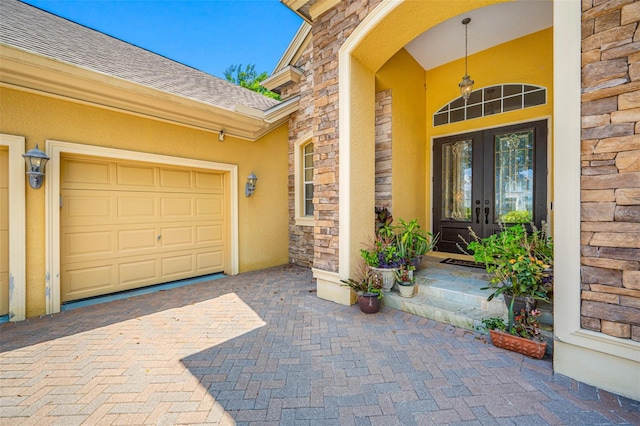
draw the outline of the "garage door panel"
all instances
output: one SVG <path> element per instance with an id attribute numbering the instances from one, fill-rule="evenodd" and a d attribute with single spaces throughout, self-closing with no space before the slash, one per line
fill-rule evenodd
<path id="1" fill-rule="evenodd" d="M 210 244 L 219 245 L 223 244 L 224 230 L 222 224 L 216 224 L 212 225 L 202 225 L 196 226 L 196 240 L 198 244 Z"/>
<path id="2" fill-rule="evenodd" d="M 195 176 L 195 188 L 201 190 L 213 193 L 222 193 L 224 188 L 224 184 L 223 175 L 216 173 L 196 172 L 198 171 L 194 172 Z"/>
<path id="3" fill-rule="evenodd" d="M 92 162 L 79 156 L 69 158 L 62 156 L 61 163 L 75 162 L 76 175 L 85 167 L 85 172 L 96 175 L 101 166 L 109 164 L 103 180 L 92 177 L 86 183 L 78 176 L 61 189 L 62 202 L 61 221 L 61 298 L 63 302 L 223 271 L 225 259 L 224 173 L 125 161 L 109 160 Z M 107 175 L 112 177 L 112 183 L 105 183 Z"/>
<path id="4" fill-rule="evenodd" d="M 191 170 L 184 169 L 178 170 L 180 169 L 159 168 L 160 180 L 160 187 L 166 190 L 186 189 L 188 190 L 192 189 L 194 185 L 193 178 L 193 174 Z"/>
<path id="5" fill-rule="evenodd" d="M 0 188 L 0 230 L 7 230 L 9 225 L 8 212 L 8 188 Z"/>
<path id="6" fill-rule="evenodd" d="M 86 266 L 62 271 L 62 279 L 66 282 L 67 294 L 76 296 L 76 298 L 89 297 L 96 294 L 100 294 L 113 288 L 114 276 L 114 265 L 98 265 L 92 266 Z"/>
<path id="7" fill-rule="evenodd" d="M 163 277 L 169 277 L 174 278 L 186 276 L 193 274 L 195 265 L 194 254 L 191 253 L 187 254 L 173 255 L 162 258 L 161 263 L 161 273 Z"/>
<path id="8" fill-rule="evenodd" d="M 112 198 L 107 194 L 98 194 L 94 195 L 80 196 L 77 195 L 64 197 L 64 207 L 62 214 L 70 218 L 84 218 L 84 221 L 99 222 L 101 223 L 111 218 L 112 214 Z"/>
<path id="9" fill-rule="evenodd" d="M 144 284 L 151 283 L 158 280 L 159 274 L 158 261 L 157 257 L 152 259 L 140 260 L 129 262 L 120 263 L 118 267 L 120 285 L 121 289 L 135 288 L 137 284 Z"/>
<path id="10" fill-rule="evenodd" d="M 154 250 L 157 246 L 157 230 L 155 227 L 151 228 L 118 230 L 118 243 L 115 251 L 126 255 L 134 254 L 130 252 L 145 250 Z"/>
<path id="11" fill-rule="evenodd" d="M 166 227 L 161 229 L 161 240 L 163 248 L 170 248 L 177 247 L 194 244 L 194 226 L 182 226 L 180 227 Z"/>
<path id="12" fill-rule="evenodd" d="M 110 162 L 97 160 L 77 160 L 69 159 L 62 162 L 61 173 L 61 183 L 62 187 L 71 184 L 89 184 L 93 186 L 108 186 L 112 184 Z"/>
<path id="13" fill-rule="evenodd" d="M 158 217 L 157 208 L 157 201 L 154 194 L 139 194 L 136 196 L 117 196 L 117 220 L 126 221 L 127 219 L 140 220 L 153 220 Z"/>
<path id="14" fill-rule="evenodd" d="M 5 230 L 0 230 L 0 272 L 8 272 L 9 268 L 8 266 L 9 262 L 8 249 L 9 251 L 9 243 L 8 232 L 5 228 Z"/>
<path id="15" fill-rule="evenodd" d="M 125 186 L 145 187 L 154 188 L 156 185 L 156 167 L 145 165 L 123 164 L 115 164 L 116 174 L 116 181 L 118 185 Z"/>
<path id="16" fill-rule="evenodd" d="M 189 197 L 162 197 L 160 200 L 160 217 L 166 220 L 176 218 L 189 218 L 193 217 L 194 210 L 193 207 L 193 200 Z"/>
<path id="17" fill-rule="evenodd" d="M 114 253 L 113 236 L 113 232 L 108 230 L 103 231 L 66 233 L 62 235 L 62 255 L 71 259 L 77 259 L 88 256 L 102 256 Z"/>
<path id="18" fill-rule="evenodd" d="M 198 217 L 207 218 L 218 220 L 222 219 L 224 212 L 224 204 L 221 196 L 211 196 L 209 197 L 203 197 L 197 198 L 195 202 L 196 206 L 196 214 Z"/>
<path id="19" fill-rule="evenodd" d="M 196 268 L 198 273 L 202 275 L 208 273 L 218 272 L 223 270 L 224 260 L 224 253 L 221 247 L 220 250 L 204 252 L 205 253 L 198 253 L 196 256 Z"/>

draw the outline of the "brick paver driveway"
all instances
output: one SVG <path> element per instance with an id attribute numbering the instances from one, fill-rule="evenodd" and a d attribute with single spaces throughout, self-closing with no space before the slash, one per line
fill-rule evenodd
<path id="1" fill-rule="evenodd" d="M 385 308 L 378 315 L 363 315 L 356 306 L 348 307 L 317 299 L 309 270 L 286 266 L 79 309 L 16 324 L 5 324 L 0 327 L 0 424 L 289 424 L 293 425 L 410 424 L 640 424 L 639 404 L 552 374 L 550 359 L 538 361 L 495 348 L 473 333 Z"/>

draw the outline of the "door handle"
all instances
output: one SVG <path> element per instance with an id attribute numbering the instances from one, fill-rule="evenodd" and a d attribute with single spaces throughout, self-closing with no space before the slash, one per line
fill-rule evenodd
<path id="1" fill-rule="evenodd" d="M 484 211 L 485 217 L 485 224 L 488 224 L 489 222 L 488 218 L 490 210 L 490 208 L 489 207 L 485 207 Z"/>
<path id="2" fill-rule="evenodd" d="M 480 223 L 480 217 L 481 209 L 480 207 L 476 207 L 475 209 L 476 217 L 476 223 Z"/>

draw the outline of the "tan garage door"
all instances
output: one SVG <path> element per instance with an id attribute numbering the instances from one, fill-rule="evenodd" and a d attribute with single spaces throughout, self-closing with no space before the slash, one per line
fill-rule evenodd
<path id="1" fill-rule="evenodd" d="M 66 156 L 61 161 L 61 298 L 63 302 L 223 271 L 225 260 L 225 215 L 224 174 L 214 171 L 189 169 L 157 164 L 131 162 L 90 157 Z"/>
<path id="2" fill-rule="evenodd" d="M 8 273 L 9 267 L 9 237 L 8 232 L 9 224 L 8 213 L 9 209 L 8 198 L 8 148 L 3 146 L 0 149 L 0 316 L 8 315 L 9 305 L 8 306 L 9 296 Z"/>

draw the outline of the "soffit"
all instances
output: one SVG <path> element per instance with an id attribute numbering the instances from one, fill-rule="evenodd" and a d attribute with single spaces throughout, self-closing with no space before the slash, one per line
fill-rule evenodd
<path id="1" fill-rule="evenodd" d="M 461 22 L 465 17 L 470 17 L 471 21 L 468 25 L 468 51 L 469 55 L 553 26 L 553 2 L 549 0 L 527 0 L 506 2 L 475 9 L 464 13 L 439 24 L 426 31 L 408 43 L 405 48 L 424 69 L 428 70 L 463 57 L 465 53 L 465 35 L 464 26 Z"/>

